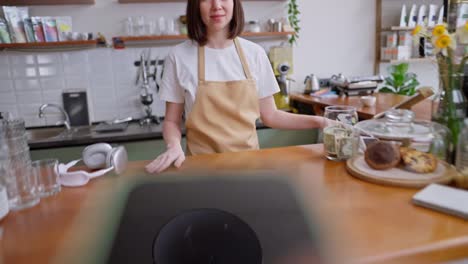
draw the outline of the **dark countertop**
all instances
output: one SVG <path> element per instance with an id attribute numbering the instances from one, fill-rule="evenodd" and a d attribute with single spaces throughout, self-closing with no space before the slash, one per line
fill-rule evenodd
<path id="1" fill-rule="evenodd" d="M 98 132 L 94 131 L 96 125 L 76 128 L 80 132 L 70 136 L 63 136 L 64 128 L 62 127 L 34 128 L 27 130 L 28 138 L 28 143 L 31 150 L 63 147 L 67 147 L 85 145 L 101 142 L 113 143 L 146 140 L 157 140 L 163 138 L 162 131 L 162 124 L 155 125 L 157 124 L 140 126 L 137 122 L 131 122 L 124 131 L 114 132 Z M 261 129 L 268 128 L 259 121 L 257 121 L 257 129 Z M 181 130 L 184 137 L 185 135 L 185 127 Z"/>

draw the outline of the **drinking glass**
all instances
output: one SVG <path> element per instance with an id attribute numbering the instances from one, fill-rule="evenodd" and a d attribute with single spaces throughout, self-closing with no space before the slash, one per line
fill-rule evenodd
<path id="1" fill-rule="evenodd" d="M 357 149 L 359 133 L 352 126 L 357 123 L 358 119 L 356 108 L 349 106 L 329 106 L 325 108 L 324 117 L 339 122 L 326 126 L 323 131 L 323 138 L 325 157 L 330 160 L 345 160 L 351 158 Z"/>
<path id="2" fill-rule="evenodd" d="M 36 205 L 40 200 L 37 194 L 37 179 L 31 169 L 31 162 L 29 148 L 27 144 L 27 140 L 24 120 L 20 119 L 4 121 L 2 123 L 4 131 L 4 143 L 1 144 L 5 149 L 7 154 L 5 157 L 1 157 L 1 161 L 4 171 L 2 176 L 4 180 L 7 191 L 9 206 L 13 210 L 18 210 L 30 207 Z"/>
<path id="3" fill-rule="evenodd" d="M 19 210 L 31 207 L 39 203 L 40 199 L 38 195 L 38 184 L 36 176 L 32 171 L 29 149 L 9 156 L 9 163 L 7 166 L 6 179 L 5 179 L 9 203 L 9 207 L 13 210 Z"/>
<path id="4" fill-rule="evenodd" d="M 355 125 L 358 121 L 358 115 L 355 107 L 349 106 L 335 105 L 337 106 L 329 106 L 325 107 L 324 116 L 325 117 L 332 120 L 338 121 L 345 124 L 350 125 Z"/>
<path id="5" fill-rule="evenodd" d="M 58 163 L 58 159 L 45 159 L 43 160 L 37 160 L 32 162 L 32 169 L 34 174 L 38 181 L 38 193 L 40 197 L 45 197 L 53 195 L 61 191 L 61 185 L 59 179 L 59 175 L 57 171 Z"/>

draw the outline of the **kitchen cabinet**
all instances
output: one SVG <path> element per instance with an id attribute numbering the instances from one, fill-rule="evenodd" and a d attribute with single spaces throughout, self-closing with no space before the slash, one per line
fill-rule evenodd
<path id="1" fill-rule="evenodd" d="M 298 130 L 261 129 L 258 129 L 257 131 L 261 148 L 268 148 L 289 146 L 296 145 L 313 144 L 317 142 L 318 134 L 318 129 Z M 164 140 L 159 139 L 157 140 L 150 140 L 127 142 L 112 144 L 113 145 L 122 145 L 126 147 L 130 161 L 141 160 L 151 160 L 164 151 L 166 147 Z M 50 158 L 58 158 L 60 162 L 64 163 L 73 160 L 81 158 L 81 153 L 86 146 L 76 146 L 74 147 L 70 147 L 42 149 L 31 150 L 31 156 L 32 160 L 36 160 Z M 185 145 L 185 137 L 181 140 L 184 147 Z"/>
<path id="2" fill-rule="evenodd" d="M 408 31 L 412 31 L 413 28 L 400 28 L 399 25 L 402 5 L 405 4 L 407 8 L 407 13 L 408 15 L 413 4 L 417 5 L 419 11 L 419 6 L 423 4 L 425 5 L 434 4 L 440 7 L 444 4 L 446 6 L 445 10 L 447 10 L 447 0 L 414 0 L 410 1 L 406 0 L 376 0 L 376 39 L 375 52 L 374 71 L 377 75 L 379 72 L 380 64 L 385 63 L 391 63 L 391 64 L 404 62 L 411 63 L 422 63 L 433 62 L 433 58 L 413 58 L 406 60 L 383 60 L 381 56 L 381 49 L 385 44 L 384 38 L 386 34 L 394 32 L 398 33 Z"/>
<path id="3" fill-rule="evenodd" d="M 83 5 L 81 4 L 91 5 L 95 3 L 95 0 L 4 0 L 0 2 L 3 5 L 25 6 L 36 5 Z"/>
<path id="4" fill-rule="evenodd" d="M 166 143 L 161 139 L 159 140 L 150 140 L 130 142 L 118 143 L 111 143 L 111 145 L 121 145 L 126 147 L 128 153 L 129 160 L 147 160 L 154 159 L 158 154 L 163 152 L 165 149 Z M 84 145 L 82 146 L 68 147 L 48 149 L 41 149 L 31 150 L 31 156 L 32 160 L 36 160 L 50 158 L 58 158 L 60 162 L 65 163 L 77 159 L 81 159 L 81 154 L 83 150 L 86 146 Z M 185 144 L 185 139 L 183 139 L 183 144 Z"/>

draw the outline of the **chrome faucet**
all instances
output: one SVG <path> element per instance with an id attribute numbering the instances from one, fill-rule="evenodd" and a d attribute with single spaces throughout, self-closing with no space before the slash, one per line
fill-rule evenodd
<path id="1" fill-rule="evenodd" d="M 69 116 L 65 110 L 60 106 L 56 104 L 44 104 L 40 106 L 39 111 L 39 118 L 43 118 L 44 116 L 44 110 L 49 107 L 52 107 L 57 109 L 64 115 L 64 119 L 63 123 L 68 131 L 69 130 L 71 129 L 70 123 L 70 119 Z"/>

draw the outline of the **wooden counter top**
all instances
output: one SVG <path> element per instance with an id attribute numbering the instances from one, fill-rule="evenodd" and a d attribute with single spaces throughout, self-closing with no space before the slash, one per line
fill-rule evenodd
<path id="1" fill-rule="evenodd" d="M 375 185 L 354 178 L 347 173 L 344 163 L 325 160 L 321 144 L 245 152 L 189 157 L 177 173 L 191 173 L 204 170 L 231 171 L 247 170 L 250 172 L 270 170 L 281 172 L 300 188 L 309 208 L 319 212 L 324 230 L 333 230 L 333 232 L 326 232 L 334 243 L 332 250 L 335 255 L 341 255 L 346 258 L 346 264 L 355 261 L 369 263 L 386 261 L 421 263 L 432 263 L 464 257 L 468 259 L 468 224 L 461 219 L 412 205 L 410 199 L 418 190 Z M 100 238 L 106 229 L 102 215 L 109 210 L 107 197 L 135 178 L 159 177 L 146 175 L 143 168 L 147 161 L 129 162 L 129 167 L 124 175 L 116 176 L 111 174 L 94 180 L 84 187 L 78 188 L 64 188 L 58 195 L 44 199 L 35 207 L 18 212 L 12 212 L 4 219 L 0 221 L 0 225 L 3 230 L 3 236 L 0 240 L 0 263 L 86 263 L 88 251 Z"/>
<path id="2" fill-rule="evenodd" d="M 409 97 L 408 96 L 386 93 L 376 93 L 374 94 L 377 98 L 375 105 L 371 107 L 366 107 L 361 104 L 360 100 L 360 96 L 343 96 L 332 98 L 322 98 L 296 93 L 290 95 L 290 100 L 292 105 L 294 105 L 294 101 L 310 104 L 316 112 L 317 114 L 321 115 L 321 109 L 330 105 L 347 105 L 356 107 L 360 119 L 371 119 L 374 115 L 387 110 L 393 106 Z M 430 120 L 431 118 L 431 100 L 427 99 L 415 105 L 412 109 L 415 113 L 417 119 Z"/>

